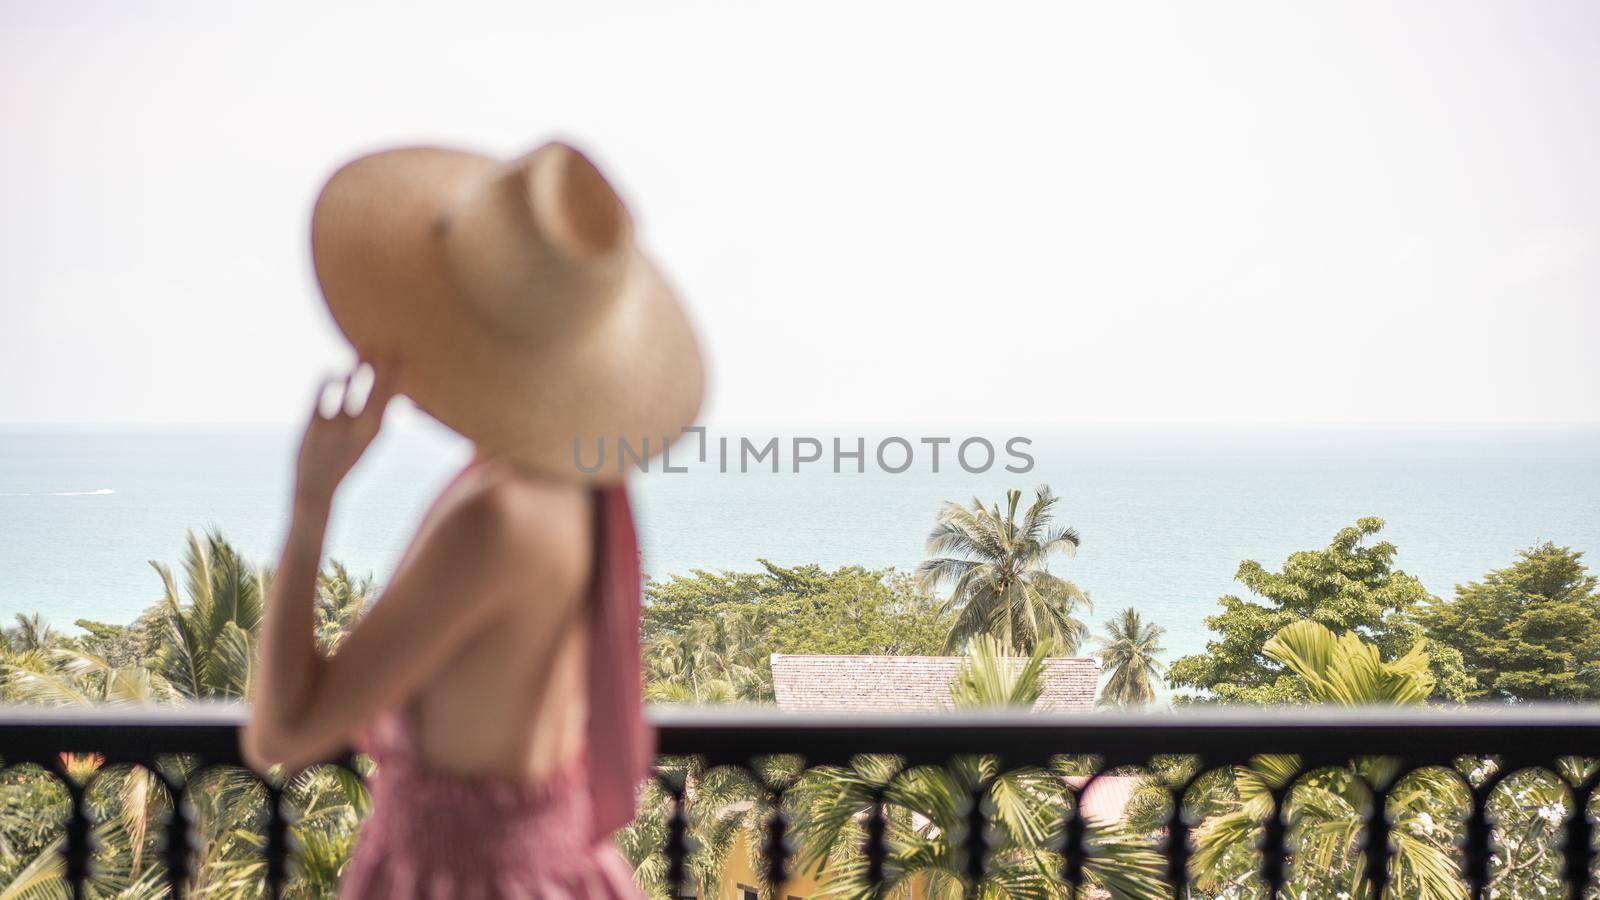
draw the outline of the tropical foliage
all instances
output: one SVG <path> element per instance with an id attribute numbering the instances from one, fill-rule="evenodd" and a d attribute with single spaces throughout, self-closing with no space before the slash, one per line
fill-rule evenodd
<path id="1" fill-rule="evenodd" d="M 1387 789 L 1387 810 L 1392 822 L 1389 896 L 1460 900 L 1469 894 L 1457 871 L 1457 849 L 1463 841 L 1471 797 L 1469 791 L 1496 773 L 1493 761 L 1462 758 L 1454 769 L 1431 767 L 1414 770 L 1396 781 L 1400 761 L 1385 757 L 1360 757 L 1343 766 L 1304 771 L 1298 757 L 1262 754 L 1244 765 L 1199 780 L 1190 800 L 1205 813 L 1195 832 L 1194 887 L 1199 896 L 1265 898 L 1257 856 L 1265 819 L 1274 811 L 1274 794 L 1284 794 L 1282 814 L 1288 826 L 1292 896 L 1315 898 L 1369 898 L 1371 893 L 1360 845 L 1365 814 L 1374 788 Z M 1436 690 L 1425 648 L 1421 641 L 1396 660 L 1384 661 L 1376 646 L 1351 633 L 1339 634 L 1315 622 L 1300 621 L 1287 626 L 1265 643 L 1263 652 L 1296 679 L 1305 702 L 1348 707 L 1422 705 Z M 1593 763 L 1567 759 L 1558 773 L 1533 770 L 1509 774 L 1489 798 L 1489 813 L 1500 850 L 1492 860 L 1493 897 L 1559 896 L 1562 890 L 1554 856 L 1559 828 L 1566 815 L 1566 784 L 1580 784 Z"/>
<path id="2" fill-rule="evenodd" d="M 1207 804 L 1217 810 L 1196 829 L 1196 888 L 1209 893 L 1251 892 L 1258 871 L 1253 853 L 1240 851 L 1256 846 L 1262 822 L 1274 811 L 1274 793 L 1295 780 L 1282 811 L 1292 834 L 1295 888 L 1306 896 L 1367 895 L 1359 842 L 1369 784 L 1386 785 L 1393 776 L 1395 761 L 1376 757 L 1355 760 L 1345 767 L 1323 769 L 1301 775 L 1299 759 L 1291 756 L 1257 756 L 1250 765 L 1235 768 L 1222 783 L 1212 785 Z M 1385 663 L 1375 646 L 1348 632 L 1341 635 L 1316 622 L 1302 621 L 1286 626 L 1264 644 L 1263 653 L 1291 673 L 1310 702 L 1342 706 L 1413 705 L 1424 703 L 1435 686 L 1420 642 L 1399 659 Z M 1432 819 L 1441 806 L 1463 807 L 1467 799 L 1464 785 L 1450 773 L 1427 770 L 1412 774 L 1390 795 L 1396 851 L 1390 875 L 1398 897 L 1464 898 L 1465 893 L 1455 874 L 1453 831 Z"/>
<path id="3" fill-rule="evenodd" d="M 649 674 L 647 696 L 652 701 L 688 703 L 726 703 L 769 699 L 772 693 L 768 656 L 764 654 L 763 616 L 757 609 L 740 607 L 689 624 L 682 632 L 661 635 L 647 646 L 646 661 Z"/>
<path id="4" fill-rule="evenodd" d="M 1239 565 L 1236 578 L 1263 602 L 1255 602 L 1231 595 L 1218 600 L 1224 611 L 1205 620 L 1217 637 L 1207 643 L 1205 652 L 1173 661 L 1168 677 L 1172 686 L 1198 689 L 1206 693 L 1179 698 L 1186 702 L 1296 703 L 1308 699 L 1304 682 L 1264 651 L 1267 641 L 1291 624 L 1306 619 L 1340 633 L 1356 633 L 1386 656 L 1400 656 L 1426 637 L 1415 613 L 1433 599 L 1417 579 L 1394 567 L 1395 546 L 1385 541 L 1367 546 L 1366 539 L 1380 532 L 1384 523 L 1379 518 L 1363 518 L 1338 533 L 1326 549 L 1292 553 L 1280 573 L 1268 571 L 1258 562 L 1247 560 Z M 1435 697 L 1462 700 L 1473 687 L 1462 666 L 1460 654 L 1451 647 L 1428 646 Z"/>
<path id="5" fill-rule="evenodd" d="M 873 896 L 861 855 L 862 823 L 880 794 L 885 804 L 891 851 L 885 870 L 889 892 L 923 878 L 929 896 L 949 900 L 964 896 L 1036 898 L 1066 897 L 1068 889 L 1060 883 L 1062 827 L 1075 800 L 1067 777 L 1087 773 L 1084 760 L 1060 759 L 1048 768 L 1005 769 L 994 756 L 959 758 L 947 766 L 917 768 L 900 775 L 897 760 L 867 757 L 848 769 L 818 768 L 803 785 L 798 833 L 810 864 L 825 867 L 830 887 L 848 897 Z M 951 686 L 952 705 L 960 709 L 1031 708 L 1041 695 L 1047 647 L 1037 647 L 1029 657 L 1018 658 L 996 637 L 974 639 L 967 661 Z M 1156 851 L 1154 838 L 1119 825 L 1090 824 L 1085 840 L 1090 850 L 1085 868 L 1087 882 L 1115 898 L 1162 897 L 1163 857 Z M 975 886 L 969 883 L 961 841 L 971 797 L 981 788 L 994 808 L 986 878 Z"/>
<path id="6" fill-rule="evenodd" d="M 1027 654 L 1042 646 L 1060 655 L 1075 654 L 1087 635 L 1087 628 L 1074 614 L 1091 606 L 1089 596 L 1072 583 L 1054 574 L 1047 568 L 1053 556 L 1072 557 L 1081 541 L 1072 528 L 1052 524 L 1058 500 L 1048 487 L 1041 487 L 1019 519 L 1020 490 L 1008 491 L 1004 513 L 997 504 L 986 508 L 976 498 L 970 507 L 947 503 L 927 541 L 928 559 L 917 570 L 919 586 L 930 593 L 947 584 L 951 590 L 944 610 L 954 616 L 946 642 L 946 649 L 960 649 L 979 636 L 991 635 Z"/>
<path id="7" fill-rule="evenodd" d="M 1046 567 L 1078 546 L 1076 532 L 1053 524 L 1056 499 L 1043 488 L 1025 510 L 1015 490 L 1002 506 L 946 506 L 929 541 L 930 559 L 913 577 L 892 570 L 763 564 L 757 572 L 698 572 L 647 583 L 644 631 L 648 697 L 678 703 L 766 702 L 772 698 L 771 654 L 934 654 L 953 647 L 968 657 L 949 689 L 953 705 L 1029 707 L 1039 698 L 1047 656 L 1075 652 L 1088 635 L 1078 617 L 1089 597 Z M 1170 683 L 1204 692 L 1194 699 L 1257 704 L 1414 705 L 1472 695 L 1517 700 L 1595 696 L 1600 596 L 1578 553 L 1546 543 L 1439 602 L 1395 566 L 1392 544 L 1366 544 L 1383 523 L 1362 518 L 1324 549 L 1293 554 L 1278 573 L 1246 561 L 1237 574 L 1257 600 L 1224 597 L 1207 654 L 1178 660 L 1167 673 Z M 1390 896 L 1462 898 L 1455 858 L 1472 789 L 1499 778 L 1488 805 L 1498 847 L 1491 870 L 1492 897 L 1560 896 L 1559 836 L 1573 785 L 1592 775 L 1592 761 L 1566 760 L 1558 771 L 1497 772 L 1494 760 L 1470 759 L 1397 777 L 1397 761 L 1373 756 L 1310 772 L 1290 756 L 1257 756 L 1250 764 L 1194 776 L 1194 759 L 1153 760 L 1121 823 L 1089 825 L 1085 878 L 1110 897 L 1167 897 L 1158 845 L 1171 810 L 1168 790 L 1190 784 L 1183 805 L 1196 824 L 1192 897 L 1264 898 L 1257 845 L 1277 797 L 1289 827 L 1293 897 L 1369 898 L 1360 839 L 1372 785 L 1386 790 L 1394 844 Z M 905 895 L 914 883 L 933 897 L 1059 898 L 1061 829 L 1090 760 L 1062 758 L 1046 768 L 1011 770 L 982 755 L 906 772 L 890 757 L 861 757 L 851 767 L 804 770 L 798 759 L 761 759 L 754 772 L 665 759 L 635 823 L 618 836 L 640 886 L 665 899 L 666 783 L 685 796 L 695 847 L 689 875 L 712 897 L 736 848 L 759 849 L 780 787 L 801 865 L 824 878 L 829 891 L 852 898 L 870 894 L 860 849 L 868 816 L 882 803 L 889 835 L 888 894 Z M 35 615 L 0 630 L 0 702 L 130 706 L 245 697 L 269 577 L 214 534 L 190 537 L 179 567 L 158 565 L 161 600 L 127 626 L 79 620 L 80 634 L 66 636 Z M 190 760 L 168 759 L 158 775 L 85 756 L 61 760 L 69 777 L 94 780 L 87 798 L 96 823 L 91 895 L 136 898 L 162 895 L 161 827 L 171 803 L 164 780 L 183 782 L 197 814 L 198 867 L 191 886 L 200 897 L 260 895 L 265 792 L 241 770 L 193 771 Z M 0 772 L 0 899 L 65 896 L 59 852 L 67 795 L 56 774 L 18 766 Z M 358 778 L 341 769 L 298 774 L 284 786 L 295 810 L 290 896 L 331 896 L 349 856 L 367 801 Z M 1097 650 L 1107 674 L 1103 703 L 1126 707 L 1149 704 L 1162 673 L 1162 630 L 1129 608 L 1108 621 Z M 319 644 L 334 652 L 374 595 L 374 585 L 334 561 L 320 576 L 315 608 Z M 987 878 L 969 884 L 961 838 L 974 792 L 984 792 L 994 808 Z"/>
<path id="8" fill-rule="evenodd" d="M 219 535 L 189 536 L 179 578 L 165 565 L 153 563 L 163 587 L 162 600 L 128 627 L 81 621 L 84 637 L 64 638 L 31 616 L 5 632 L 0 667 L 0 699 L 7 703 L 138 706 L 194 700 L 240 699 L 248 695 L 262 600 L 270 574 L 250 565 Z M 160 825 L 173 801 L 158 774 L 127 766 L 98 771 L 102 763 L 93 756 L 65 758 L 65 769 L 73 778 L 94 778 L 88 799 L 96 824 L 92 895 L 131 898 L 165 896 Z M 172 757 L 163 766 L 163 774 L 187 786 L 186 799 L 194 807 L 198 854 L 191 889 L 195 896 L 254 897 L 262 892 L 265 794 L 254 777 L 239 769 L 194 770 L 191 761 Z M 5 771 L 0 784 L 0 899 L 67 897 L 59 851 L 68 794 L 53 775 L 25 767 Z M 366 800 L 359 780 L 346 771 L 329 768 L 301 773 L 284 786 L 289 803 L 299 812 L 290 832 L 301 850 L 291 874 L 289 896 L 330 896 L 349 854 Z M 352 580 L 343 566 L 334 562 L 319 580 L 319 636 L 326 646 L 335 646 L 372 598 L 371 580 Z"/>
<path id="9" fill-rule="evenodd" d="M 868 884 L 861 848 L 866 818 L 882 799 L 891 854 L 885 868 L 888 896 L 904 896 L 915 883 L 937 898 L 967 897 L 969 886 L 961 837 L 974 789 L 985 788 L 996 810 L 987 877 L 975 888 L 979 897 L 1064 898 L 1058 875 L 1062 863 L 1055 849 L 1074 796 L 1066 776 L 1083 772 L 1083 761 L 1065 760 L 1048 769 L 1005 770 L 994 757 L 968 757 L 946 766 L 902 771 L 897 759 L 865 756 L 849 768 L 821 767 L 800 773 L 796 760 L 768 760 L 759 773 L 763 783 L 784 785 L 801 869 L 820 877 L 829 895 L 866 898 L 878 892 Z M 747 849 L 762 846 L 762 829 L 773 813 L 769 794 L 747 774 L 733 769 L 703 770 L 690 761 L 672 760 L 663 769 L 664 780 L 684 786 L 697 845 L 691 873 L 705 896 L 715 896 L 730 853 L 741 841 Z M 1014 657 L 998 639 L 985 637 L 974 640 L 970 656 L 949 688 L 957 708 L 1031 707 L 1043 692 L 1044 647 L 1027 657 Z M 1151 837 L 1119 825 L 1090 828 L 1086 878 L 1115 897 L 1160 897 L 1162 860 Z M 664 834 L 665 795 L 655 786 L 638 821 L 624 833 L 623 845 L 636 862 L 636 877 L 653 897 L 666 897 L 665 862 L 658 849 Z"/>

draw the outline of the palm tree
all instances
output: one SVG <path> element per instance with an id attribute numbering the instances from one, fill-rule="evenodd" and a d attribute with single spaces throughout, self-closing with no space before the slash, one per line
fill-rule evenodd
<path id="1" fill-rule="evenodd" d="M 1132 607 L 1123 610 L 1119 616 L 1106 622 L 1107 636 L 1101 639 L 1103 646 L 1096 654 L 1110 675 L 1097 703 L 1129 708 L 1143 707 L 1154 701 L 1156 696 L 1154 682 L 1164 674 L 1165 666 L 1157 658 L 1164 650 L 1159 642 L 1165 630 L 1154 623 L 1146 623 Z"/>
<path id="2" fill-rule="evenodd" d="M 268 573 L 248 563 L 220 534 L 210 533 L 202 540 L 191 532 L 183 565 L 189 603 L 183 603 L 171 569 L 154 561 L 150 563 L 161 577 L 165 590 L 161 601 L 167 634 L 156 667 L 188 699 L 242 699 L 248 696 L 253 667 L 255 638 L 260 626 Z"/>
<path id="3" fill-rule="evenodd" d="M 4 636 L 7 647 L 12 653 L 45 652 L 59 642 L 60 635 L 50 627 L 42 615 L 36 612 L 31 615 L 15 614 L 17 626 Z"/>
<path id="4" fill-rule="evenodd" d="M 648 696 L 654 701 L 707 703 L 766 700 L 771 698 L 772 691 L 758 610 L 741 609 L 694 623 L 681 633 L 663 636 L 652 643 L 646 653 Z"/>
<path id="5" fill-rule="evenodd" d="M 245 561 L 219 534 L 190 538 L 184 562 L 185 585 L 182 594 L 170 568 L 152 563 L 164 582 L 163 600 L 119 634 L 119 641 L 140 650 L 107 655 L 104 641 L 62 638 L 38 616 L 21 617 L 0 646 L 0 694 L 6 701 L 56 706 L 157 704 L 196 699 L 238 699 L 246 696 L 268 574 Z M 75 776 L 93 780 L 89 800 L 95 823 L 91 894 L 136 900 L 166 895 L 158 824 L 170 803 L 155 774 L 136 767 L 103 767 L 99 757 L 83 756 L 70 760 Z M 255 777 L 239 769 L 193 770 L 190 758 L 171 759 L 188 785 L 187 800 L 195 806 L 198 856 L 189 892 L 197 896 L 257 896 L 264 875 L 257 827 L 266 796 Z M 54 778 L 9 772 L 0 781 L 0 899 L 68 896 L 58 831 L 68 800 Z M 329 896 L 351 852 L 366 797 L 359 780 L 344 769 L 323 766 L 294 776 L 285 786 L 285 796 L 299 813 L 290 827 L 292 841 L 303 849 L 294 862 L 286 896 Z M 315 609 L 319 645 L 334 650 L 369 603 L 374 591 L 371 578 L 356 579 L 337 561 L 319 575 Z"/>
<path id="6" fill-rule="evenodd" d="M 947 650 L 958 650 L 980 635 L 994 635 L 1019 652 L 1030 653 L 1042 644 L 1061 654 L 1075 653 L 1086 635 L 1086 627 L 1072 615 L 1081 607 L 1092 608 L 1088 595 L 1072 583 L 1048 572 L 1051 555 L 1073 556 L 1080 540 L 1073 528 L 1050 525 L 1057 500 L 1048 487 L 1040 487 L 1033 502 L 1018 520 L 1019 491 L 1009 491 L 1004 515 L 997 505 L 986 509 L 976 498 L 970 508 L 947 502 L 926 544 L 930 558 L 917 568 L 918 586 L 929 593 L 948 583 L 952 590 L 943 610 L 958 613 L 947 640 Z"/>
<path id="7" fill-rule="evenodd" d="M 370 576 L 360 578 L 352 576 L 343 562 L 331 560 L 326 568 L 318 574 L 315 606 L 316 630 L 320 647 L 325 652 L 333 652 L 350 632 L 373 601 L 377 590 Z"/>

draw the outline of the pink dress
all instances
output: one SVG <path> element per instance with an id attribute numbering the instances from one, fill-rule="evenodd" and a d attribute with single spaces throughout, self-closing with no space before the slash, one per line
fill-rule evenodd
<path id="1" fill-rule="evenodd" d="M 591 586 L 587 684 L 590 710 L 585 748 L 566 769 L 529 784 L 491 777 L 471 778 L 430 771 L 419 759 L 409 713 L 399 709 L 382 716 L 358 743 L 379 765 L 371 786 L 374 806 L 344 877 L 342 896 L 348 900 L 370 900 L 374 898 L 492 900 L 503 898 L 640 898 L 631 868 L 610 840 L 614 831 L 632 820 L 638 784 L 648 773 L 653 754 L 653 736 L 642 715 L 639 638 L 640 582 L 636 540 L 624 487 L 596 489 L 596 566 Z"/>

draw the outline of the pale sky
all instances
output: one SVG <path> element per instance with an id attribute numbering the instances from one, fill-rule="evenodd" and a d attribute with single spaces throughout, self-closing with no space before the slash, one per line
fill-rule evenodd
<path id="1" fill-rule="evenodd" d="M 352 154 L 397 143 L 444 143 L 512 156 L 559 135 L 588 148 L 630 202 L 642 239 L 683 292 L 710 355 L 712 424 L 1418 423 L 1600 422 L 1600 6 L 1591 2 L 963 4 L 957 12 L 861 3 L 401 3 L 0 2 L 0 422 L 278 422 L 300 418 L 312 382 L 347 356 L 315 293 L 307 249 L 307 213 L 324 177 Z"/>

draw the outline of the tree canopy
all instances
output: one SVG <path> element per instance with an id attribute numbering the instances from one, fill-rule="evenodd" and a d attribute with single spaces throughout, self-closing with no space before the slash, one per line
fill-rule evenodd
<path id="1" fill-rule="evenodd" d="M 1430 637 L 1458 652 L 1475 684 L 1473 696 L 1517 701 L 1600 700 L 1600 594 L 1596 578 L 1583 566 L 1582 553 L 1548 542 L 1520 552 L 1514 565 L 1487 573 L 1482 581 L 1458 586 L 1452 601 L 1432 603 L 1419 616 Z"/>
<path id="2" fill-rule="evenodd" d="M 1268 640 L 1287 626 L 1303 620 L 1319 623 L 1337 634 L 1352 633 L 1373 644 L 1385 658 L 1400 658 L 1427 637 L 1415 615 L 1434 599 L 1418 580 L 1395 567 L 1396 546 L 1388 542 L 1366 543 L 1385 526 L 1380 518 L 1366 517 L 1339 531 L 1327 548 L 1291 554 L 1280 572 L 1269 571 L 1256 561 L 1243 561 L 1235 576 L 1259 601 L 1228 595 L 1217 601 L 1224 611 L 1205 620 L 1218 637 L 1208 642 L 1204 653 L 1178 658 L 1169 669 L 1170 684 L 1205 691 L 1207 695 L 1179 699 L 1253 703 L 1308 702 L 1305 683 L 1264 651 Z M 1460 701 L 1470 692 L 1472 682 L 1463 669 L 1460 654 L 1451 647 L 1426 644 L 1436 697 Z"/>
<path id="3" fill-rule="evenodd" d="M 770 698 L 770 655 L 775 654 L 910 655 L 938 653 L 949 629 L 936 601 L 917 590 L 910 576 L 890 569 L 873 570 L 853 565 L 829 571 L 813 564 L 787 568 L 761 559 L 762 572 L 700 571 L 647 583 L 643 627 L 646 657 L 656 699 L 705 701 L 732 699 L 755 700 Z"/>

